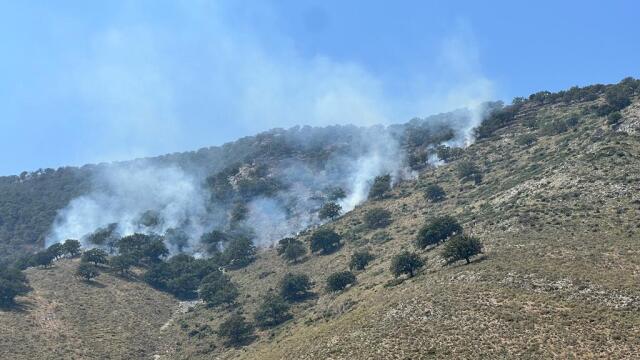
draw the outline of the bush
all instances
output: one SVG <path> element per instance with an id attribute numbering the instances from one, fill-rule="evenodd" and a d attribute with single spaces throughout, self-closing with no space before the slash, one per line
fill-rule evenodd
<path id="1" fill-rule="evenodd" d="M 267 296 L 259 307 L 254 316 L 256 324 L 262 328 L 268 328 L 276 326 L 292 318 L 291 314 L 289 312 L 289 305 L 280 297 L 272 295 Z"/>
<path id="2" fill-rule="evenodd" d="M 441 217 L 438 217 L 423 226 L 419 231 L 416 240 L 416 247 L 423 249 L 431 245 L 435 245 L 446 240 L 448 238 L 454 235 L 459 234 L 463 231 L 462 226 L 453 218 L 449 216 L 445 216 Z"/>
<path id="3" fill-rule="evenodd" d="M 430 184 L 425 188 L 424 193 L 425 197 L 430 201 L 433 202 L 437 202 L 441 201 L 445 199 L 446 194 L 443 188 L 440 186 L 436 184 Z"/>
<path id="4" fill-rule="evenodd" d="M 190 255 L 180 254 L 170 258 L 167 262 L 160 262 L 153 265 L 144 275 L 144 280 L 153 287 L 163 291 L 166 291 L 181 299 L 193 299 L 197 297 L 197 291 L 203 278 L 212 273 L 218 273 L 220 264 L 216 259 L 196 259 Z"/>
<path id="5" fill-rule="evenodd" d="M 100 274 L 98 267 L 96 265 L 88 263 L 89 262 L 81 262 L 78 267 L 76 273 L 79 277 L 83 278 L 85 281 L 89 281 L 96 277 Z"/>
<path id="6" fill-rule="evenodd" d="M 389 174 L 381 176 L 377 176 L 374 180 L 368 195 L 369 199 L 382 199 L 391 188 L 391 176 Z"/>
<path id="7" fill-rule="evenodd" d="M 448 146 L 443 145 L 439 145 L 436 149 L 436 154 L 439 160 L 443 161 L 447 163 L 458 159 L 463 156 L 464 150 L 461 148 L 452 148 Z"/>
<path id="8" fill-rule="evenodd" d="M 247 322 L 244 317 L 238 314 L 233 314 L 228 319 L 221 323 L 218 329 L 218 335 L 226 339 L 226 345 L 237 346 L 246 344 L 253 337 L 254 329 L 253 325 Z"/>
<path id="9" fill-rule="evenodd" d="M 610 113 L 607 117 L 607 123 L 610 125 L 614 125 L 618 124 L 621 119 L 622 119 L 622 115 L 617 111 Z"/>
<path id="10" fill-rule="evenodd" d="M 478 238 L 470 236 L 462 235 L 453 238 L 445 244 L 442 254 L 442 257 L 450 264 L 464 259 L 468 265 L 470 262 L 470 258 L 478 254 L 482 254 L 482 245 Z"/>
<path id="11" fill-rule="evenodd" d="M 364 221 L 369 229 L 374 229 L 383 228 L 387 226 L 391 223 L 391 213 L 387 210 L 380 208 L 373 208 L 366 212 L 364 216 Z"/>
<path id="12" fill-rule="evenodd" d="M 84 252 L 81 259 L 82 262 L 89 262 L 95 264 L 93 265 L 105 264 L 108 262 L 107 258 L 108 254 L 104 250 L 96 248 L 92 249 L 91 249 Z"/>
<path id="13" fill-rule="evenodd" d="M 25 295 L 31 290 L 27 277 L 20 270 L 12 268 L 0 267 L 0 307 L 7 308 L 15 305 L 15 297 Z"/>
<path id="14" fill-rule="evenodd" d="M 405 251 L 393 257 L 392 260 L 390 270 L 395 277 L 398 277 L 403 274 L 408 274 L 410 278 L 414 276 L 416 271 L 424 266 L 424 262 L 422 260 L 417 254 L 408 252 Z"/>
<path id="15" fill-rule="evenodd" d="M 537 140 L 537 137 L 533 134 L 528 133 L 528 134 L 521 135 L 521 136 L 516 139 L 516 143 L 521 146 L 530 146 L 534 144 Z"/>
<path id="16" fill-rule="evenodd" d="M 291 237 L 287 237 L 279 240 L 276 249 L 278 255 L 283 255 L 287 248 L 289 244 L 299 240 Z"/>
<path id="17" fill-rule="evenodd" d="M 123 276 L 128 274 L 130 268 L 136 264 L 135 259 L 129 255 L 118 255 L 111 258 L 109 262 L 110 266 L 114 269 L 119 271 Z"/>
<path id="18" fill-rule="evenodd" d="M 206 276 L 202 281 L 200 288 L 200 297 L 206 302 L 209 307 L 214 307 L 226 304 L 230 304 L 234 302 L 239 293 L 235 285 L 231 281 L 227 275 L 219 271 L 216 271 Z"/>
<path id="19" fill-rule="evenodd" d="M 330 291 L 340 291 L 346 288 L 347 286 L 356 282 L 356 277 L 352 272 L 348 271 L 344 271 L 342 272 L 337 272 L 330 275 L 327 279 L 327 289 Z"/>
<path id="20" fill-rule="evenodd" d="M 282 254 L 285 259 L 295 262 L 297 262 L 299 258 L 303 257 L 307 253 L 307 249 L 305 245 L 301 241 L 293 239 L 295 240 L 290 242 L 286 247 L 283 254 Z"/>
<path id="21" fill-rule="evenodd" d="M 328 254 L 338 249 L 340 245 L 341 236 L 334 231 L 330 229 L 323 228 L 315 231 L 311 237 L 311 252 L 319 252 L 322 254 Z"/>
<path id="22" fill-rule="evenodd" d="M 282 298 L 288 301 L 298 301 L 303 300 L 307 298 L 309 294 L 309 290 L 311 289 L 311 284 L 310 280 L 308 276 L 303 274 L 297 274 L 287 273 L 280 282 L 279 286 L 280 290 L 280 294 Z"/>
<path id="23" fill-rule="evenodd" d="M 364 270 L 369 263 L 374 259 L 374 256 L 365 250 L 363 251 L 357 251 L 353 253 L 350 260 L 349 267 L 352 270 Z"/>
<path id="24" fill-rule="evenodd" d="M 456 168 L 458 178 L 464 181 L 473 178 L 473 176 L 480 173 L 480 171 L 476 164 L 468 160 L 466 160 L 459 163 Z"/>
<path id="25" fill-rule="evenodd" d="M 324 219 L 330 219 L 332 220 L 340 215 L 342 209 L 340 205 L 334 202 L 328 202 L 323 205 L 319 212 L 319 218 L 323 220 Z"/>

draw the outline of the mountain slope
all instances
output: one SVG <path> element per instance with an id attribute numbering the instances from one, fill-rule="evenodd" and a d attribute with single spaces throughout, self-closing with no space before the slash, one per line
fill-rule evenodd
<path id="1" fill-rule="evenodd" d="M 199 303 L 184 313 L 176 310 L 176 301 L 138 282 L 130 282 L 104 274 L 98 280 L 106 287 L 89 288 L 71 275 L 77 263 L 64 260 L 49 270 L 28 269 L 34 292 L 18 303 L 56 303 L 66 318 L 85 312 L 81 318 L 93 318 L 114 304 L 129 316 L 112 316 L 101 319 L 98 327 L 86 331 L 70 330 L 66 338 L 55 338 L 63 352 L 88 351 L 84 344 L 96 346 L 96 352 L 77 357 L 146 358 L 154 354 L 167 359 L 326 359 L 521 358 L 640 358 L 640 247 L 640 186 L 640 102 L 636 91 L 615 121 L 601 110 L 612 102 L 603 88 L 583 95 L 537 94 L 530 100 L 488 119 L 479 141 L 464 149 L 461 157 L 439 166 L 420 169 L 417 178 L 400 182 L 382 200 L 369 200 L 335 220 L 322 225 L 343 235 L 342 248 L 329 255 L 311 254 L 297 263 L 286 262 L 273 248 L 260 249 L 256 260 L 247 267 L 226 272 L 241 291 L 236 303 L 226 308 L 211 308 Z M 241 348 L 228 347 L 215 330 L 234 311 L 251 320 L 263 296 L 278 289 L 278 283 L 287 272 L 308 274 L 314 282 L 312 298 L 292 305 L 292 319 L 273 329 L 256 331 L 257 339 Z M 466 232 L 482 239 L 485 252 L 467 265 L 462 261 L 448 266 L 440 257 L 442 245 L 419 251 L 413 243 L 421 226 L 438 215 L 452 215 L 460 221 Z M 37 357 L 49 346 L 23 347 L 21 337 L 41 333 L 36 311 L 27 305 L 24 312 L 0 312 L 0 322 L 20 331 L 3 333 L 3 349 L 19 348 L 21 354 Z M 358 282 L 340 293 L 327 292 L 325 284 L 330 273 L 347 270 L 351 253 L 366 248 L 376 257 L 365 270 L 356 272 Z M 415 251 L 426 261 L 426 267 L 414 278 L 395 280 L 389 270 L 392 257 L 404 250 Z M 384 229 L 369 230 L 364 224 L 364 216 L 374 207 L 390 210 L 392 223 Z M 468 161 L 476 165 L 483 177 L 475 183 L 459 177 L 459 168 Z M 446 199 L 436 203 L 425 200 L 424 191 L 428 184 L 438 184 L 446 191 Z M 97 328 L 107 327 L 120 349 L 95 340 Z M 296 236 L 306 244 L 315 229 L 309 229 Z M 131 306 L 114 300 L 114 296 L 131 298 Z M 142 320 L 135 326 L 126 326 L 134 315 Z M 78 324 L 68 329 L 86 329 Z M 78 303 L 87 304 L 80 311 Z"/>

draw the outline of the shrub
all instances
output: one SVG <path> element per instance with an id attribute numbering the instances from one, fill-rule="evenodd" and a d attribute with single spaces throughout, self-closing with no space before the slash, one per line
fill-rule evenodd
<path id="1" fill-rule="evenodd" d="M 346 288 L 347 286 L 356 282 L 356 277 L 352 272 L 348 271 L 344 271 L 342 272 L 337 272 L 330 275 L 327 279 L 327 289 L 330 291 L 340 291 Z"/>
<path id="2" fill-rule="evenodd" d="M 423 249 L 431 245 L 435 245 L 454 235 L 462 233 L 462 226 L 453 218 L 449 216 L 445 216 L 441 217 L 438 217 L 423 226 L 419 231 L 416 240 L 416 247 Z"/>
<path id="3" fill-rule="evenodd" d="M 322 254 L 327 254 L 332 252 L 338 249 L 340 245 L 341 236 L 334 231 L 330 229 L 323 228 L 315 231 L 311 237 L 311 252 L 319 252 Z"/>
<path id="4" fill-rule="evenodd" d="M 459 179 L 464 180 L 472 179 L 474 175 L 480 173 L 480 171 L 476 164 L 468 160 L 466 160 L 459 163 L 456 168 L 457 174 Z"/>
<path id="5" fill-rule="evenodd" d="M 292 318 L 291 314 L 289 312 L 289 305 L 280 297 L 272 295 L 268 295 L 259 307 L 254 316 L 256 324 L 262 328 L 268 328 L 276 326 Z"/>
<path id="6" fill-rule="evenodd" d="M 369 229 L 374 229 L 383 228 L 387 226 L 391 223 L 391 213 L 387 210 L 380 208 L 373 208 L 365 213 L 364 218 L 365 223 Z"/>
<path id="7" fill-rule="evenodd" d="M 448 146 L 443 145 L 439 145 L 436 149 L 436 154 L 439 160 L 443 161 L 447 163 L 458 159 L 463 156 L 464 150 L 461 148 L 452 148 Z"/>
<path id="8" fill-rule="evenodd" d="M 96 248 L 85 251 L 82 256 L 82 262 L 90 262 L 94 264 L 94 265 L 105 264 L 108 262 L 107 259 L 108 254 L 104 250 Z"/>
<path id="9" fill-rule="evenodd" d="M 332 219 L 332 220 L 340 215 L 342 209 L 340 205 L 334 202 L 328 202 L 323 205 L 319 212 L 319 218 L 322 219 Z"/>
<path id="10" fill-rule="evenodd" d="M 288 244 L 283 254 L 283 257 L 288 260 L 292 261 L 295 263 L 298 259 L 302 257 L 307 253 L 307 249 L 305 245 L 301 241 L 293 239 L 295 240 Z"/>
<path id="11" fill-rule="evenodd" d="M 446 260 L 448 264 L 464 259 L 468 265 L 472 256 L 482 253 L 482 243 L 475 237 L 463 235 L 453 238 L 445 244 L 442 254 L 442 257 Z"/>
<path id="12" fill-rule="evenodd" d="M 18 296 L 26 295 L 31 289 L 27 278 L 24 273 L 17 269 L 12 268 L 0 267 L 0 307 L 6 308 L 15 305 L 15 298 Z"/>
<path id="13" fill-rule="evenodd" d="M 279 239 L 276 249 L 278 255 L 283 255 L 287 248 L 289 244 L 294 242 L 298 240 L 297 239 L 290 237 Z"/>
<path id="14" fill-rule="evenodd" d="M 206 302 L 209 307 L 215 307 L 220 305 L 233 303 L 239 294 L 237 288 L 231 281 L 228 276 L 220 271 L 216 271 L 206 276 L 202 281 L 200 288 L 200 297 Z"/>
<path id="15" fill-rule="evenodd" d="M 244 317 L 238 314 L 233 314 L 228 319 L 221 323 L 218 329 L 218 335 L 226 339 L 227 345 L 238 346 L 245 344 L 253 337 L 254 329 L 253 325 L 247 322 Z"/>
<path id="16" fill-rule="evenodd" d="M 392 260 L 390 270 L 395 277 L 398 277 L 403 274 L 408 274 L 410 278 L 414 276 L 416 271 L 424 266 L 424 263 L 420 257 L 416 254 L 405 251 L 393 257 Z"/>
<path id="17" fill-rule="evenodd" d="M 607 117 L 607 123 L 610 125 L 614 125 L 618 124 L 621 119 L 622 119 L 622 115 L 617 111 L 610 113 Z"/>
<path id="18" fill-rule="evenodd" d="M 352 270 L 364 270 L 369 263 L 374 259 L 374 256 L 365 250 L 363 251 L 357 251 L 352 254 L 350 261 L 349 268 Z"/>
<path id="19" fill-rule="evenodd" d="M 516 139 L 516 143 L 519 145 L 524 146 L 530 146 L 534 144 L 537 140 L 537 137 L 533 134 L 530 133 L 522 135 Z"/>
<path id="20" fill-rule="evenodd" d="M 389 174 L 381 176 L 377 176 L 374 180 L 368 195 L 369 199 L 382 199 L 391 188 L 391 176 Z"/>
<path id="21" fill-rule="evenodd" d="M 168 292 L 181 299 L 193 299 L 197 297 L 197 290 L 203 278 L 210 274 L 219 272 L 219 262 L 215 259 L 196 259 L 189 255 L 184 254 L 180 254 L 170 258 L 167 262 L 160 262 L 153 265 L 144 275 L 144 280 L 152 286 L 160 290 Z"/>
<path id="22" fill-rule="evenodd" d="M 88 263 L 89 262 L 81 262 L 78 267 L 76 273 L 76 274 L 82 278 L 86 281 L 89 281 L 96 277 L 100 274 L 98 267 L 96 265 Z"/>
<path id="23" fill-rule="evenodd" d="M 392 240 L 391 236 L 388 232 L 384 231 L 376 231 L 371 237 L 371 241 L 378 244 L 382 244 Z"/>
<path id="24" fill-rule="evenodd" d="M 297 274 L 287 273 L 280 282 L 279 286 L 280 290 L 280 294 L 285 300 L 290 301 L 298 301 L 303 300 L 308 297 L 311 286 L 310 280 L 308 276 L 303 274 Z"/>
<path id="25" fill-rule="evenodd" d="M 425 188 L 424 193 L 425 197 L 430 201 L 433 202 L 437 202 L 441 201 L 445 199 L 446 194 L 443 188 L 440 186 L 436 184 L 430 184 Z"/>

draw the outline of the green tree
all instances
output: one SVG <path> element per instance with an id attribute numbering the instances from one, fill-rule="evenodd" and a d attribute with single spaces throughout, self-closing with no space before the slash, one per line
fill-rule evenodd
<path id="1" fill-rule="evenodd" d="M 166 230 L 164 237 L 169 244 L 176 249 L 180 253 L 184 252 L 184 250 L 189 244 L 189 237 L 186 232 L 180 229 L 175 228 L 171 228 Z"/>
<path id="2" fill-rule="evenodd" d="M 374 229 L 383 228 L 387 226 L 391 223 L 391 214 L 388 210 L 380 208 L 372 208 L 365 213 L 364 217 L 364 221 L 366 225 L 369 229 Z"/>
<path id="3" fill-rule="evenodd" d="M 14 268 L 0 267 L 0 307 L 7 308 L 11 307 L 15 305 L 15 298 L 18 296 L 26 295 L 31 289 L 27 278 L 24 273 L 19 270 Z"/>
<path id="4" fill-rule="evenodd" d="M 459 180 L 460 179 L 463 181 L 470 179 L 473 179 L 475 174 L 480 174 L 480 170 L 476 164 L 468 160 L 466 160 L 461 162 L 457 165 L 456 169 Z"/>
<path id="5" fill-rule="evenodd" d="M 100 264 L 107 264 L 108 260 L 107 259 L 108 254 L 103 250 L 98 248 L 94 248 L 84 252 L 81 259 L 82 262 L 92 263 L 96 266 Z"/>
<path id="6" fill-rule="evenodd" d="M 54 260 L 55 256 L 55 254 L 46 250 L 42 251 L 40 251 L 33 255 L 33 265 L 38 266 L 40 266 L 46 268 L 51 266 Z"/>
<path id="7" fill-rule="evenodd" d="M 215 307 L 233 303 L 239 294 L 239 293 L 236 287 L 231 281 L 228 276 L 220 271 L 216 271 L 206 276 L 202 281 L 200 287 L 200 297 L 206 302 L 209 307 Z"/>
<path id="8" fill-rule="evenodd" d="M 238 314 L 233 314 L 228 319 L 221 323 L 218 329 L 218 335 L 226 339 L 226 344 L 235 347 L 243 345 L 249 342 L 253 337 L 254 329 L 253 325 L 247 322 L 244 317 Z"/>
<path id="9" fill-rule="evenodd" d="M 262 328 L 268 328 L 276 326 L 292 318 L 291 314 L 289 312 L 289 305 L 281 297 L 270 294 L 265 297 L 265 298 L 254 315 L 255 321 L 258 326 Z"/>
<path id="10" fill-rule="evenodd" d="M 201 244 L 209 255 L 212 255 L 220 252 L 223 244 L 225 244 L 231 239 L 228 235 L 222 231 L 218 230 L 214 230 L 203 234 L 200 239 Z"/>
<path id="11" fill-rule="evenodd" d="M 323 220 L 324 219 L 329 219 L 333 220 L 334 219 L 340 215 L 342 209 L 340 205 L 334 202 L 326 202 L 322 207 L 319 212 L 319 218 Z"/>
<path id="12" fill-rule="evenodd" d="M 322 228 L 315 231 L 312 235 L 310 240 L 311 244 L 311 252 L 319 252 L 322 254 L 328 254 L 338 249 L 340 245 L 341 236 L 334 231 L 326 228 Z"/>
<path id="13" fill-rule="evenodd" d="M 112 268 L 120 272 L 120 274 L 124 276 L 128 274 L 130 268 L 136 264 L 135 259 L 131 256 L 127 254 L 120 255 L 114 256 L 110 259 L 109 263 Z"/>
<path id="14" fill-rule="evenodd" d="M 63 246 L 63 250 L 65 254 L 72 258 L 73 258 L 79 255 L 81 251 L 81 245 L 79 241 L 77 240 L 69 239 L 64 242 Z"/>
<path id="15" fill-rule="evenodd" d="M 222 255 L 228 265 L 233 268 L 240 268 L 249 264 L 255 260 L 256 252 L 256 248 L 252 240 L 247 236 L 243 235 L 239 235 L 232 238 L 228 243 L 224 250 Z"/>
<path id="16" fill-rule="evenodd" d="M 343 188 L 339 187 L 331 187 L 333 188 L 329 188 L 326 190 L 327 196 L 327 200 L 334 202 L 346 198 L 346 193 Z"/>
<path id="17" fill-rule="evenodd" d="M 280 294 L 285 300 L 290 301 L 299 301 L 303 300 L 307 298 L 309 294 L 309 290 L 311 289 L 311 284 L 310 280 L 308 276 L 304 274 L 297 274 L 287 273 L 279 283 Z"/>
<path id="18" fill-rule="evenodd" d="M 288 244 L 283 254 L 283 257 L 288 260 L 295 262 L 297 262 L 299 258 L 303 257 L 307 252 L 307 248 L 303 242 L 294 239 L 294 241 Z"/>
<path id="19" fill-rule="evenodd" d="M 56 260 L 60 258 L 64 255 L 64 249 L 63 244 L 59 243 L 56 243 L 51 245 L 45 250 L 50 253 L 54 260 Z"/>
<path id="20" fill-rule="evenodd" d="M 353 253 L 350 260 L 349 267 L 352 270 L 364 270 L 370 261 L 374 259 L 374 256 L 365 250 L 363 251 L 357 251 Z"/>
<path id="21" fill-rule="evenodd" d="M 279 239 L 276 249 L 278 255 L 283 255 L 288 245 L 297 241 L 299 241 L 297 239 L 290 237 Z"/>
<path id="22" fill-rule="evenodd" d="M 390 269 L 394 276 L 398 277 L 403 274 L 407 274 L 411 277 L 415 276 L 415 272 L 424 266 L 423 260 L 417 254 L 405 251 L 393 257 L 392 260 Z"/>
<path id="23" fill-rule="evenodd" d="M 453 238 L 445 244 L 442 253 L 442 257 L 446 260 L 447 264 L 450 264 L 460 260 L 465 260 L 468 265 L 470 262 L 470 258 L 478 254 L 482 254 L 482 244 L 478 238 L 471 236 L 461 235 Z"/>
<path id="24" fill-rule="evenodd" d="M 96 277 L 100 274 L 98 267 L 96 265 L 88 263 L 89 262 L 81 262 L 78 267 L 76 273 L 79 276 L 84 279 L 84 280 L 89 281 Z"/>
<path id="25" fill-rule="evenodd" d="M 348 271 L 344 271 L 342 272 L 337 272 L 330 275 L 327 279 L 327 289 L 330 291 L 339 291 L 344 290 L 347 286 L 356 283 L 356 276 L 352 272 Z"/>
<path id="26" fill-rule="evenodd" d="M 430 184 L 425 188 L 424 193 L 424 194 L 427 199 L 428 200 L 432 202 L 439 202 L 445 199 L 446 195 L 445 191 L 442 187 L 436 184 Z"/>
<path id="27" fill-rule="evenodd" d="M 423 249 L 431 245 L 435 245 L 446 240 L 448 238 L 461 233 L 463 230 L 461 225 L 451 216 L 443 216 L 435 218 L 430 222 L 424 225 L 419 231 L 416 240 L 416 246 Z"/>
<path id="28" fill-rule="evenodd" d="M 370 199 L 374 199 L 378 200 L 383 198 L 387 192 L 391 190 L 391 177 L 388 173 L 387 175 L 379 176 L 375 177 L 375 178 L 369 192 L 368 197 Z"/>

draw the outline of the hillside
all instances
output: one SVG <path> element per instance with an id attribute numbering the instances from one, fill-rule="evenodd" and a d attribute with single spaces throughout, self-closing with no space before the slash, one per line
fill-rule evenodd
<path id="1" fill-rule="evenodd" d="M 198 303 L 183 313 L 170 295 L 152 289 L 139 280 L 125 280 L 105 270 L 93 286 L 72 276 L 78 260 L 60 260 L 50 269 L 27 269 L 33 292 L 17 299 L 22 311 L 0 311 L 0 323 L 11 325 L 0 330 L 2 357 L 54 358 L 74 356 L 78 358 L 150 358 L 155 355 L 162 359 L 296 359 L 561 358 L 640 358 L 640 254 L 638 241 L 640 237 L 640 85 L 628 80 L 615 86 L 595 86 L 553 94 L 542 92 L 490 113 L 477 131 L 478 140 L 455 157 L 434 166 L 415 167 L 416 176 L 403 179 L 380 199 L 370 199 L 336 219 L 315 225 L 295 236 L 306 245 L 318 227 L 332 229 L 343 237 L 340 249 L 327 255 L 308 254 L 298 262 L 285 261 L 273 246 L 259 249 L 255 260 L 245 267 L 225 271 L 240 293 L 230 306 L 211 307 Z M 233 313 L 240 313 L 251 321 L 264 296 L 278 289 L 280 280 L 289 272 L 309 275 L 313 283 L 309 299 L 291 304 L 291 319 L 276 327 L 256 330 L 256 338 L 237 348 L 227 345 L 217 333 L 218 326 Z M 463 260 L 447 266 L 440 255 L 443 244 L 421 250 L 414 245 L 420 227 L 440 215 L 454 216 L 466 232 L 482 240 L 485 250 L 466 265 Z M 326 291 L 326 279 L 332 272 L 348 270 L 351 253 L 367 248 L 375 257 L 365 270 L 354 271 L 357 282 L 341 292 Z M 396 279 L 389 270 L 393 257 L 404 250 L 416 252 L 427 264 L 415 277 Z M 374 207 L 389 210 L 392 223 L 376 230 L 366 226 L 364 218 Z M 436 203 L 425 198 L 425 189 L 432 184 L 441 185 L 447 196 Z M 465 164 L 476 165 L 470 175 L 481 174 L 479 178 L 459 175 Z M 626 92 L 621 107 L 617 91 Z M 420 151 L 419 147 L 408 147 L 410 155 Z M 36 338 L 31 342 L 23 342 L 24 337 Z"/>

